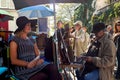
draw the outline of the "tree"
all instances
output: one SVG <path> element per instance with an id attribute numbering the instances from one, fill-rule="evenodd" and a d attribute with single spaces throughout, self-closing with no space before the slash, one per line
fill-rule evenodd
<path id="1" fill-rule="evenodd" d="M 94 19 L 94 17 L 92 17 L 91 22 L 94 23 L 97 21 L 106 23 L 107 24 L 112 24 L 115 22 L 113 21 L 119 18 L 120 18 L 120 2 L 119 2 L 112 4 L 106 7 L 109 9 L 107 9 L 103 12 L 98 12 L 100 13 L 94 16 L 97 16 L 97 19 Z"/>
<path id="2" fill-rule="evenodd" d="M 61 4 L 56 5 L 58 6 L 56 13 L 58 14 L 56 14 L 57 20 L 61 20 L 65 23 L 70 23 L 70 25 L 72 25 L 74 21 L 74 10 L 79 4 L 72 3 L 64 4 L 63 3 Z"/>
<path id="3" fill-rule="evenodd" d="M 91 29 L 92 24 L 91 26 L 90 21 L 94 11 L 95 11 L 95 6 L 96 0 L 88 0 L 86 3 L 82 4 L 78 7 L 75 9 L 75 11 L 74 18 L 75 16 L 74 21 L 81 20 L 83 22 L 83 26 L 87 26 L 88 28 L 89 33 Z"/>

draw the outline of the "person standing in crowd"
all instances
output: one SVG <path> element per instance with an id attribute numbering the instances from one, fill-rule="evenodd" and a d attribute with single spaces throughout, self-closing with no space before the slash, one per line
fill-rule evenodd
<path id="1" fill-rule="evenodd" d="M 71 28 L 70 28 L 69 23 L 65 24 L 64 27 L 65 31 L 64 36 L 64 41 L 66 45 L 68 51 L 68 55 L 70 60 L 70 62 L 74 62 L 74 55 L 71 42 L 70 35 L 70 29 L 71 30 L 71 32 L 73 31 L 71 29 L 73 29 Z"/>
<path id="2" fill-rule="evenodd" d="M 105 28 L 105 24 L 103 23 L 97 23 L 93 25 L 93 30 L 91 31 L 95 34 L 96 38 L 94 43 L 96 43 L 90 46 L 92 47 L 89 47 L 89 49 L 86 55 L 82 57 L 81 58 L 86 61 L 84 71 L 83 70 L 84 75 L 83 75 L 77 78 L 79 79 L 77 80 L 113 80 L 113 74 L 115 63 L 116 54 L 114 53 L 116 53 L 116 49 L 113 41 L 112 36 L 107 34 Z M 79 76 L 78 73 L 78 72 L 75 73 Z M 85 71 L 86 70 L 88 71 Z"/>
<path id="3" fill-rule="evenodd" d="M 64 40 L 65 38 L 64 39 L 65 33 L 66 33 L 64 28 L 63 27 L 63 23 L 60 19 L 57 23 L 57 30 L 55 31 L 54 38 L 56 38 L 55 34 L 56 35 L 57 32 L 58 47 L 58 51 L 60 59 L 60 63 L 63 64 L 69 64 L 70 62 L 68 54 L 67 46 Z"/>
<path id="4" fill-rule="evenodd" d="M 71 37 L 71 35 L 75 30 L 75 28 L 74 27 L 70 27 L 69 30 L 69 35 L 70 45 L 72 48 L 73 50 L 73 45 L 74 39 L 75 38 Z"/>
<path id="5" fill-rule="evenodd" d="M 90 36 L 88 32 L 87 31 L 87 27 L 82 27 L 82 28 L 85 33 L 85 40 L 83 44 L 85 51 L 86 52 L 87 52 L 90 41 Z"/>
<path id="6" fill-rule="evenodd" d="M 74 24 L 75 28 L 75 30 L 72 34 L 71 32 L 71 37 L 75 38 L 74 39 L 73 45 L 74 55 L 76 60 L 75 60 L 76 62 L 77 58 L 79 58 L 83 52 L 84 53 L 86 51 L 84 47 L 85 36 L 85 32 L 82 28 L 82 21 L 76 21 Z"/>
<path id="7" fill-rule="evenodd" d="M 57 34 L 58 42 L 62 40 L 61 39 L 64 35 L 65 31 L 63 27 L 63 23 L 60 19 L 57 23 Z"/>
<path id="8" fill-rule="evenodd" d="M 108 33 L 111 33 L 109 34 L 113 35 L 113 31 L 114 33 L 112 26 L 110 25 L 108 25 L 106 29 Z"/>
<path id="9" fill-rule="evenodd" d="M 31 38 L 30 38 L 27 36 L 28 34 L 31 30 L 31 23 L 29 19 L 24 16 L 20 16 L 22 17 L 17 18 L 16 23 L 18 27 L 14 33 L 15 35 L 12 39 L 10 43 L 10 55 L 11 63 L 14 67 L 15 76 L 21 80 L 62 80 L 61 75 L 60 75 L 58 70 L 56 66 L 57 65 L 51 64 L 47 62 L 42 59 L 40 59 L 40 54 L 35 40 Z"/>
<path id="10" fill-rule="evenodd" d="M 117 79 L 120 79 L 120 20 L 119 20 L 117 21 L 116 22 L 114 28 L 115 31 L 114 32 L 113 38 L 117 49 L 117 71 L 115 75 L 116 80 Z"/>

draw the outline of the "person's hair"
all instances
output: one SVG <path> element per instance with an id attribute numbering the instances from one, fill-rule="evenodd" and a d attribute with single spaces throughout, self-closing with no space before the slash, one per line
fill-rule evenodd
<path id="1" fill-rule="evenodd" d="M 114 33 L 118 33 L 119 32 L 117 28 L 118 25 L 120 25 L 120 19 L 118 22 L 117 20 L 114 26 Z"/>
<path id="2" fill-rule="evenodd" d="M 21 31 L 16 33 L 15 36 L 20 37 L 21 37 L 22 33 L 23 35 L 23 30 Z"/>
<path id="3" fill-rule="evenodd" d="M 64 23 L 60 20 L 58 20 L 57 24 L 59 23 L 63 23 L 62 24 Z"/>
<path id="4" fill-rule="evenodd" d="M 68 23 L 67 24 L 66 23 L 64 27 L 65 31 L 69 31 L 69 23 Z"/>

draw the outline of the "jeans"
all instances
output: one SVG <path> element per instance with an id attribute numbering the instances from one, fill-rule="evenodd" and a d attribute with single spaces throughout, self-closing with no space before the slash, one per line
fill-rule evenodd
<path id="1" fill-rule="evenodd" d="M 76 74 L 78 80 L 99 80 L 99 70 L 97 69 L 95 70 L 91 71 L 93 72 L 88 73 L 83 76 L 80 76 L 79 77 L 80 73 L 77 69 Z"/>

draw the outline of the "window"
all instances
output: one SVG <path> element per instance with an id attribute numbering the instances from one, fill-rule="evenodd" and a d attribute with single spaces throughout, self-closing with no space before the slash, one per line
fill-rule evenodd
<path id="1" fill-rule="evenodd" d="M 8 8 L 9 0 L 0 0 L 0 7 L 3 8 Z"/>

